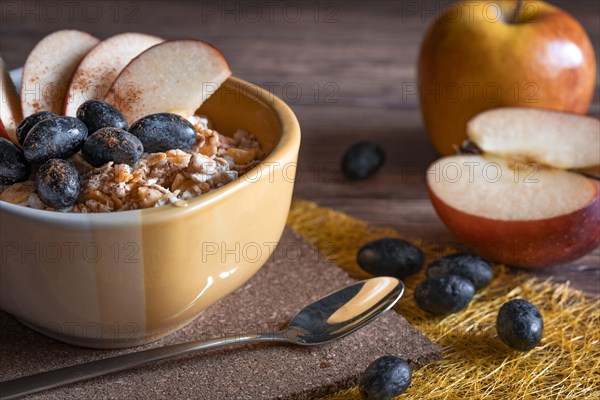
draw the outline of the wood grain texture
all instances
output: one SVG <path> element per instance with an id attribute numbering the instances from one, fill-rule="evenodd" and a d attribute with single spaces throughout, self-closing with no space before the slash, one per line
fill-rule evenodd
<path id="1" fill-rule="evenodd" d="M 0 52 L 10 68 L 21 65 L 32 48 L 43 36 L 57 29 L 70 28 L 83 29 L 102 38 L 124 31 L 139 31 L 167 38 L 194 37 L 209 41 L 222 50 L 235 75 L 263 86 L 284 98 L 298 115 L 303 132 L 296 196 L 333 207 L 376 224 L 391 225 L 407 236 L 445 244 L 458 244 L 457 240 L 440 222 L 428 200 L 423 178 L 425 167 L 437 157 L 426 137 L 414 93 L 416 62 L 419 46 L 425 31 L 432 19 L 450 3 L 442 0 L 356 1 L 285 1 L 276 3 L 265 1 L 170 1 L 76 2 L 71 12 L 63 5 L 57 12 L 37 1 L 3 1 L 0 31 Z M 345 147 L 362 138 L 377 141 L 385 147 L 388 161 L 380 173 L 368 181 L 357 183 L 345 181 L 339 172 L 338 164 Z M 600 295 L 600 254 L 598 250 L 572 264 L 536 272 L 540 277 L 552 276 L 560 281 L 570 280 L 573 285 L 593 295 Z M 600 47 L 600 3 L 592 0 L 550 1 L 563 8 L 581 21 L 594 45 L 597 61 Z M 598 79 L 590 114 L 600 115 Z"/>

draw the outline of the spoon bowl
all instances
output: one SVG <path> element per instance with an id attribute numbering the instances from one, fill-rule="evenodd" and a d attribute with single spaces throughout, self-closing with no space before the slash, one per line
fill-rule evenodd
<path id="1" fill-rule="evenodd" d="M 305 307 L 292 318 L 283 334 L 294 343 L 304 345 L 316 345 L 335 340 L 352 333 L 394 306 L 403 294 L 404 286 L 402 282 L 394 278 L 388 277 L 377 277 L 350 285 L 327 296 Z"/>

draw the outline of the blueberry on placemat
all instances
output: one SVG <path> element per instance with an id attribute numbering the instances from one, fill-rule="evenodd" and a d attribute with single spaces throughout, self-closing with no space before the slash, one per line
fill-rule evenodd
<path id="1" fill-rule="evenodd" d="M 359 383 L 359 389 L 362 399 L 369 400 L 390 400 L 404 392 L 410 384 L 412 376 L 412 369 L 406 360 L 394 356 L 388 355 L 379 358 L 370 364 L 360 378 Z"/>
<path id="2" fill-rule="evenodd" d="M 345 153 L 341 162 L 343 174 L 348 178 L 354 180 L 364 179 L 376 173 L 381 168 L 385 161 L 385 153 L 381 147 L 373 142 L 363 141 L 353 144 Z"/>
<path id="3" fill-rule="evenodd" d="M 23 152 L 28 162 L 40 164 L 52 158 L 67 158 L 78 152 L 81 148 L 88 135 L 88 131 L 84 123 L 76 118 L 70 117 L 57 117 L 44 120 L 33 126 L 26 137 L 23 146 Z"/>
<path id="4" fill-rule="evenodd" d="M 127 130 L 129 126 L 123 114 L 111 105 L 102 101 L 96 100 L 88 100 L 79 106 L 76 113 L 77 118 L 85 124 L 90 134 L 91 134 L 102 128 L 111 127 Z"/>
<path id="5" fill-rule="evenodd" d="M 477 255 L 465 253 L 457 253 L 442 257 L 437 259 L 430 264 L 426 270 L 427 277 L 439 277 L 449 275 L 459 275 L 470 280 L 474 285 L 477 290 L 485 286 L 493 279 L 493 271 L 490 265 L 484 259 Z"/>
<path id="6" fill-rule="evenodd" d="M 538 309 L 531 303 L 525 300 L 519 299 L 515 299 L 504 304 L 501 308 L 497 316 L 496 327 L 500 339 L 506 344 L 512 348 L 521 351 L 527 351 L 532 349 L 540 343 L 543 333 L 543 329 L 544 325 L 542 316 Z"/>
<path id="7" fill-rule="evenodd" d="M 57 117 L 57 115 L 51 112 L 47 111 L 41 111 L 31 115 L 24 119 L 18 126 L 16 132 L 17 139 L 20 145 L 24 145 L 23 144 L 27 135 L 34 126 L 38 123 L 46 119 Z"/>
<path id="8" fill-rule="evenodd" d="M 170 113 L 156 113 L 141 118 L 134 123 L 128 131 L 139 138 L 143 145 L 146 152 L 150 153 L 159 152 L 164 152 L 173 149 L 179 149 L 184 150 L 188 149 L 196 143 L 197 133 L 193 125 L 186 119 L 178 115 Z"/>
<path id="9" fill-rule="evenodd" d="M 473 298 L 475 291 L 475 287 L 471 281 L 458 275 L 449 275 L 435 278 L 429 278 L 419 283 L 414 290 L 414 299 L 417 305 L 422 309 L 436 315 L 443 315 L 456 312 L 466 308 Z"/>
<path id="10" fill-rule="evenodd" d="M 57 159 L 50 159 L 41 165 L 36 175 L 35 184 L 38 195 L 43 202 L 48 206 L 56 209 L 60 209 L 74 205 L 77 201 L 80 193 L 80 185 L 79 174 L 77 170 L 72 164 L 65 160 Z"/>
<path id="11" fill-rule="evenodd" d="M 393 238 L 383 238 L 371 242 L 362 247 L 357 254 L 357 262 L 361 268 L 375 276 L 391 276 L 401 279 L 405 277 L 416 273 L 422 268 L 424 261 L 424 256 L 422 251 L 414 245 L 404 240 Z"/>
<path id="12" fill-rule="evenodd" d="M 107 127 L 99 129 L 87 139 L 82 149 L 82 154 L 85 160 L 95 167 L 99 167 L 107 162 L 112 161 L 118 164 L 132 164 L 139 160 L 144 150 L 142 143 L 137 137 L 126 131 L 118 128 Z"/>
<path id="13" fill-rule="evenodd" d="M 17 146 L 10 141 L 4 138 L 0 138 L 0 184 L 9 185 L 26 180 L 29 176 L 31 169 L 22 152 Z"/>

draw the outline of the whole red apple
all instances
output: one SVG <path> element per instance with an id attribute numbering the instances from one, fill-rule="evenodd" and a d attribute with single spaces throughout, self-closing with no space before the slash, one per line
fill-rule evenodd
<path id="1" fill-rule="evenodd" d="M 567 12 L 542 1 L 470 1 L 466 0 L 448 6 L 430 28 L 421 47 L 418 69 L 421 110 L 430 139 L 440 154 L 450 154 L 466 137 L 466 123 L 478 113 L 493 108 L 511 106 L 535 107 L 586 114 L 592 97 L 596 74 L 595 55 L 589 39 L 581 25 Z"/>

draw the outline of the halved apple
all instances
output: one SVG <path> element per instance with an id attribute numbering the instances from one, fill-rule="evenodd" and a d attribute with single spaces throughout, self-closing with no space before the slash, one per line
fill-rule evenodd
<path id="1" fill-rule="evenodd" d="M 595 166 L 600 164 L 600 120 L 596 118 L 574 114 L 540 109 L 526 108 L 500 108 L 481 113 L 467 123 L 467 136 L 484 152 L 509 157 L 519 157 L 525 161 L 531 161 L 560 168 L 569 169 L 586 168 Z"/>
<path id="2" fill-rule="evenodd" d="M 122 112 L 130 124 L 146 115 L 159 112 L 175 112 L 188 116 L 193 114 L 208 97 L 214 93 L 231 74 L 228 64 L 218 50 L 208 43 L 198 40 L 176 40 L 165 42 L 152 47 L 142 53 L 128 64 L 117 78 L 104 99 Z"/>
<path id="3" fill-rule="evenodd" d="M 23 118 L 19 96 L 3 60 L 0 57 L 0 71 L 2 78 L 0 92 L 1 97 L 0 108 L 0 136 L 8 139 L 17 144 L 16 133 L 16 128 Z"/>
<path id="4" fill-rule="evenodd" d="M 139 33 L 123 33 L 111 37 L 101 42 L 90 51 L 80 63 L 72 78 L 64 103 L 64 115 L 75 116 L 78 108 L 83 102 L 93 99 L 103 99 L 119 74 L 130 61 L 144 51 L 153 46 L 164 41 L 160 37 Z"/>
<path id="5" fill-rule="evenodd" d="M 58 114 L 62 114 L 65 95 L 74 72 L 81 61 L 90 50 L 100 42 L 97 38 L 87 33 L 76 30 L 60 30 L 45 37 L 36 45 L 29 55 L 24 65 L 21 86 L 21 103 L 24 117 L 40 111 L 50 111 Z"/>
<path id="6" fill-rule="evenodd" d="M 474 155 L 458 155 L 443 158 L 433 163 L 427 171 L 427 184 L 432 204 L 447 227 L 461 240 L 472 247 L 485 258 L 513 265 L 527 267 L 541 267 L 570 262 L 588 253 L 600 244 L 600 183 L 575 173 L 548 167 L 541 167 L 534 163 L 521 163 L 498 157 Z"/>

